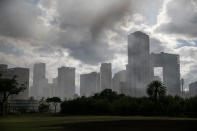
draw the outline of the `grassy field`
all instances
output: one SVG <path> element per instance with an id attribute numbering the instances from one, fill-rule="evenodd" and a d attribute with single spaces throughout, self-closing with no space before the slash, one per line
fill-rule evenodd
<path id="1" fill-rule="evenodd" d="M 111 130 L 115 131 L 122 130 L 120 131 L 135 130 L 165 130 L 163 129 L 168 130 L 173 129 L 173 131 L 177 129 L 178 130 L 180 131 L 196 127 L 197 129 L 197 119 L 193 118 L 181 118 L 159 117 L 132 117 L 110 116 L 67 116 L 63 117 L 61 116 L 39 115 L 22 115 L 18 116 L 11 116 L 1 117 L 0 120 L 0 131 L 31 131 L 52 130 L 59 130 L 74 131 L 81 130 L 79 131 L 87 130 L 85 131 L 94 130 L 94 131 L 101 130 L 106 130 L 110 131 Z"/>

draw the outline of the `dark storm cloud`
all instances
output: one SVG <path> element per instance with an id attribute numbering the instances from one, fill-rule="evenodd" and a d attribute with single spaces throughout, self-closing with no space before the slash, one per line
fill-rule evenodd
<path id="1" fill-rule="evenodd" d="M 37 18 L 41 12 L 40 11 L 36 6 L 34 3 L 34 0 L 19 0 L 21 1 L 15 0 L 1 0 L 0 3 L 0 35 L 10 37 L 22 39 L 32 38 L 36 38 L 38 37 L 37 32 L 34 32 L 36 28 L 39 28 L 40 24 L 38 18 Z"/>
<path id="2" fill-rule="evenodd" d="M 70 56 L 83 62 L 87 64 L 91 64 L 93 65 L 103 61 L 112 59 L 114 51 L 110 49 L 110 45 L 109 47 L 108 42 L 105 38 L 106 37 L 102 37 L 102 39 L 92 40 L 91 36 L 88 36 L 92 34 L 90 33 L 85 33 L 85 36 L 83 32 L 82 32 L 81 36 L 79 33 L 79 37 L 69 32 L 67 36 L 65 32 L 60 35 L 59 34 L 58 44 L 63 48 L 68 49 L 69 53 Z M 75 33 L 77 33 L 76 31 Z"/>
<path id="3" fill-rule="evenodd" d="M 171 20 L 167 23 L 163 23 L 155 30 L 158 32 L 163 32 L 161 33 L 180 35 L 185 37 L 196 38 L 197 38 L 197 1 L 195 0 L 171 0 L 166 6 L 166 14 L 169 18 Z"/>
<path id="4" fill-rule="evenodd" d="M 110 29 L 114 29 L 115 24 L 122 21 L 126 14 L 127 12 L 128 14 L 132 4 L 132 0 L 107 0 L 109 1 L 101 0 L 87 0 L 83 1 L 79 0 L 70 0 L 64 1 L 58 0 L 57 4 L 57 8 L 59 15 L 59 20 L 60 26 L 62 29 L 73 28 L 78 29 L 83 28 L 88 28 L 93 37 L 97 37 L 97 34 L 101 33 L 102 30 Z"/>
<path id="5" fill-rule="evenodd" d="M 25 40 L 27 44 L 36 45 L 35 53 L 46 54 L 46 53 L 53 54 L 56 50 L 63 48 L 68 50 L 71 57 L 87 64 L 96 64 L 105 61 L 113 59 L 115 51 L 114 49 L 112 50 L 109 44 L 110 40 L 109 38 L 110 32 L 116 33 L 121 36 L 123 31 L 119 27 L 124 25 L 127 20 L 124 18 L 131 12 L 132 0 L 75 0 L 65 0 L 67 1 L 59 0 L 54 1 L 52 0 L 19 0 L 21 1 L 13 0 L 1 0 L 0 5 L 0 35 L 10 38 Z M 53 25 L 53 29 L 50 27 L 45 27 L 43 19 L 46 20 L 48 16 L 45 15 L 52 15 L 49 21 L 54 20 Z M 54 16 L 48 12 L 52 8 L 56 9 L 56 14 Z M 42 10 L 39 5 L 40 5 L 47 10 Z"/>
<path id="6" fill-rule="evenodd" d="M 97 63 L 112 59 L 114 56 L 114 51 L 110 49 L 108 36 L 110 35 L 108 31 L 119 33 L 121 32 L 120 26 L 124 24 L 125 20 L 125 16 L 129 13 L 132 5 L 131 0 L 110 0 L 106 1 L 102 0 L 87 0 L 83 1 L 79 0 L 71 0 L 63 1 L 59 0 L 57 3 L 57 9 L 58 15 L 57 22 L 62 32 L 60 32 L 58 42 L 62 47 L 70 50 L 70 55 L 76 59 L 78 59 L 85 63 L 90 64 L 97 64 Z"/>
<path id="7" fill-rule="evenodd" d="M 137 2 L 133 0 L 64 0 L 19 0 L 1 0 L 0 7 L 0 35 L 5 37 L 17 39 L 24 40 L 26 44 L 36 45 L 33 50 L 34 53 L 39 54 L 43 56 L 48 56 L 52 55 L 56 52 L 61 52 L 62 55 L 64 51 L 67 51 L 71 57 L 84 63 L 94 65 L 108 60 L 112 60 L 116 54 L 120 52 L 119 46 L 115 48 L 114 44 L 121 44 L 121 41 L 126 39 L 127 36 L 125 30 L 122 29 L 121 26 L 125 26 L 127 23 L 128 16 L 132 16 L 133 11 L 140 6 L 140 1 Z M 51 24 L 51 20 L 55 20 L 48 28 L 43 21 L 47 21 Z M 56 10 L 54 14 L 50 14 L 50 9 Z M 111 34 L 116 34 L 117 37 L 109 38 Z M 113 46 L 109 43 L 113 41 Z M 138 7 L 134 7 L 137 3 Z M 46 9 L 40 8 L 41 6 Z M 122 52 L 120 53 L 127 54 L 124 52 Z"/>
<path id="8" fill-rule="evenodd" d="M 117 31 L 116 27 L 114 26 L 119 22 L 123 22 L 124 24 L 124 17 L 128 15 L 130 13 L 131 3 L 132 5 L 131 1 L 127 0 L 123 1 L 120 2 L 120 1 L 114 4 L 110 5 L 106 11 L 107 12 L 105 12 L 95 19 L 92 25 L 90 30 L 92 34 L 94 40 L 101 33 L 103 32 L 101 31 L 108 29 L 113 31 Z"/>

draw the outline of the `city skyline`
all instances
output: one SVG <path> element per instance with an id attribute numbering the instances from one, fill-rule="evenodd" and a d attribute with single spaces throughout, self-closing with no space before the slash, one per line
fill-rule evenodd
<path id="1" fill-rule="evenodd" d="M 75 131 L 79 130 L 94 131 L 100 130 L 115 131 L 123 130 L 124 131 L 146 130 L 159 131 L 176 130 L 180 131 L 185 130 L 193 130 L 196 128 L 197 112 L 197 0 L 0 0 L 0 115 L 3 117 L 0 120 L 0 129 L 5 130 L 70 130 Z"/>
<path id="2" fill-rule="evenodd" d="M 195 22 L 196 14 L 195 10 L 197 5 L 194 0 L 156 0 L 138 0 L 140 1 L 128 0 L 123 1 L 121 0 L 109 0 L 107 3 L 102 0 L 95 0 L 94 2 L 87 0 L 82 4 L 78 1 L 64 1 L 58 0 L 55 2 L 52 0 L 33 0 L 27 1 L 23 0 L 19 2 L 10 0 L 1 0 L 0 17 L 2 20 L 0 23 L 0 63 L 8 64 L 10 68 L 19 66 L 31 69 L 30 84 L 32 86 L 32 71 L 34 63 L 40 62 L 47 63 L 46 68 L 46 75 L 51 83 L 53 78 L 57 77 L 57 69 L 62 66 L 75 67 L 76 71 L 77 81 L 76 86 L 79 87 L 79 74 L 89 73 L 94 71 L 99 72 L 99 67 L 100 63 L 112 63 L 112 72 L 114 74 L 121 70 L 125 70 L 125 66 L 127 63 L 127 34 L 139 30 L 144 32 L 150 36 L 151 52 L 165 52 L 169 53 L 180 54 L 181 73 L 181 77 L 185 79 L 185 88 L 187 88 L 190 83 L 196 81 L 196 68 L 197 64 L 195 60 L 197 55 L 196 42 L 196 26 Z M 78 9 L 73 8 L 76 4 L 80 5 Z M 88 15 L 85 15 L 90 12 L 92 12 Z M 2 16 L 7 16 L 6 18 Z"/>
<path id="3" fill-rule="evenodd" d="M 80 87 L 78 91 L 75 84 L 76 82 L 75 67 L 59 67 L 57 71 L 58 71 L 58 76 L 53 79 L 53 83 L 49 83 L 49 82 L 46 76 L 46 63 L 35 63 L 33 70 L 33 85 L 29 88 L 28 86 L 27 90 L 29 90 L 29 97 L 33 97 L 37 99 L 41 99 L 43 97 L 48 97 L 57 96 L 63 99 L 65 98 L 70 99 L 75 98 L 76 94 L 80 96 L 91 96 L 102 91 L 106 89 L 111 89 L 114 91 L 135 97 L 139 97 L 146 96 L 146 91 L 148 84 L 155 79 L 161 79 L 164 84 L 167 88 L 167 94 L 175 96 L 176 95 L 182 95 L 181 88 L 180 65 L 180 60 L 179 55 L 175 54 L 171 54 L 162 52 L 157 54 L 155 53 L 150 53 L 150 43 L 149 36 L 142 32 L 138 31 L 128 35 L 128 64 L 125 66 L 127 70 L 121 70 L 112 76 L 112 63 L 101 63 L 100 68 L 100 72 L 93 72 L 86 74 L 80 74 Z M 156 67 L 162 67 L 163 71 L 163 76 L 158 76 L 154 69 Z M 8 66 L 3 64 L 2 63 L 1 68 L 7 70 Z M 3 73 L 3 77 L 5 77 L 5 73 Z M 29 74 L 28 76 L 28 83 L 29 83 Z M 27 79 L 22 77 L 19 79 Z"/>

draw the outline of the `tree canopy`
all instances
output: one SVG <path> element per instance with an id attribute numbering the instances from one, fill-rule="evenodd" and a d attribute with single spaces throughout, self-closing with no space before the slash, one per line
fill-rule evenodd
<path id="1" fill-rule="evenodd" d="M 0 93 L 2 97 L 0 103 L 1 101 L 1 110 L 4 115 L 6 108 L 5 110 L 6 105 L 5 105 L 9 97 L 9 96 L 14 95 L 16 95 L 25 90 L 26 88 L 24 84 L 21 84 L 21 85 L 17 82 L 16 77 L 15 75 L 13 78 L 9 79 L 10 78 L 2 78 L 0 75 Z"/>
<path id="2" fill-rule="evenodd" d="M 61 113 L 65 115 L 149 115 L 151 116 L 156 115 L 156 116 L 160 115 L 165 116 L 165 115 L 170 116 L 179 116 L 183 115 L 188 116 L 197 116 L 197 97 L 185 99 L 177 96 L 169 96 L 165 95 L 165 92 L 158 91 L 157 95 L 159 94 L 157 101 L 153 101 L 155 100 L 151 98 L 156 96 L 152 95 L 150 96 L 152 97 L 136 97 L 126 96 L 122 94 L 118 94 L 109 89 L 107 89 L 100 93 L 95 94 L 94 96 L 86 97 L 81 97 L 71 100 L 66 100 L 62 102 L 61 107 Z M 155 89 L 155 86 L 160 88 L 161 84 L 162 83 L 153 82 L 156 83 L 153 89 Z"/>
<path id="3" fill-rule="evenodd" d="M 155 100 L 156 100 L 161 97 L 166 95 L 166 88 L 161 81 L 155 81 L 151 82 L 148 86 L 147 93 L 149 96 L 150 97 L 154 99 Z"/>
<path id="4" fill-rule="evenodd" d="M 55 114 L 56 112 L 57 104 L 60 103 L 61 103 L 61 99 L 58 97 L 51 97 L 53 98 L 48 98 L 47 97 L 46 102 L 50 103 L 54 103 L 53 104 L 55 108 Z"/>

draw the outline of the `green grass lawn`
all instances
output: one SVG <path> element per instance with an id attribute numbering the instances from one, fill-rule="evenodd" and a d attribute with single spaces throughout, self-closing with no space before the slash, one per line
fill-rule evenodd
<path id="1" fill-rule="evenodd" d="M 98 122 L 106 122 L 121 121 L 126 120 L 124 121 L 145 120 L 165 120 L 174 121 L 192 120 L 197 120 L 196 118 L 180 118 L 160 117 L 137 117 L 139 116 L 134 117 L 130 117 L 114 116 L 63 116 L 65 117 L 60 116 L 40 115 L 22 115 L 18 116 L 12 116 L 0 117 L 0 131 L 25 131 L 31 131 L 50 130 L 63 130 L 65 124 L 81 123 Z"/>

